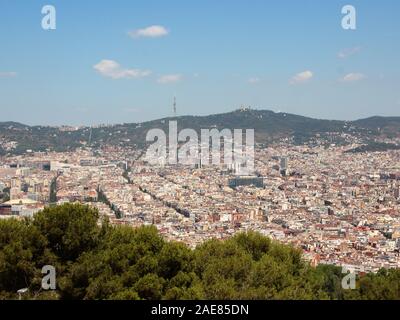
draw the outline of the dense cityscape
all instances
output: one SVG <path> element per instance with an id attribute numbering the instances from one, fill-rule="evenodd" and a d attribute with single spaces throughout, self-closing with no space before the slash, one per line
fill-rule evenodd
<path id="1" fill-rule="evenodd" d="M 0 186 L 3 202 L 0 206 L 0 219 L 30 217 L 47 206 L 72 202 L 87 204 L 98 209 L 102 217 L 107 217 L 111 224 L 135 227 L 154 224 L 165 239 L 182 242 L 194 248 L 208 239 L 226 239 L 241 231 L 256 231 L 268 237 L 301 249 L 304 257 L 313 265 L 327 264 L 347 267 L 359 272 L 375 272 L 382 268 L 400 268 L 400 151 L 352 153 L 347 151 L 359 146 L 358 138 L 345 137 L 349 142 L 346 146 L 331 145 L 327 147 L 316 136 L 312 144 L 296 145 L 283 141 L 267 147 L 258 146 L 255 150 L 255 176 L 238 176 L 232 167 L 225 165 L 216 166 L 188 165 L 153 166 L 147 163 L 144 150 L 125 147 L 107 146 L 100 148 L 81 148 L 68 152 L 29 152 L 23 155 L 1 157 Z"/>

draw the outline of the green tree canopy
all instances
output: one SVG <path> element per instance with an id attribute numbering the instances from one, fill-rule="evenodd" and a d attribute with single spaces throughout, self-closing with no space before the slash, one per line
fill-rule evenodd
<path id="1" fill-rule="evenodd" d="M 359 276 L 356 290 L 343 290 L 341 286 L 342 273 L 339 267 L 322 265 L 314 268 L 303 260 L 301 251 L 290 246 L 281 244 L 255 232 L 240 233 L 227 240 L 209 240 L 192 250 L 182 243 L 164 241 L 154 226 L 147 226 L 135 229 L 127 226 L 110 226 L 107 221 L 100 220 L 98 211 L 87 206 L 76 204 L 67 204 L 60 206 L 47 208 L 35 215 L 33 219 L 18 220 L 14 219 L 0 220 L 0 299 L 14 299 L 18 297 L 17 290 L 27 287 L 29 291 L 24 297 L 30 299 L 136 299 L 156 300 L 164 299 L 400 299 L 400 270 L 382 270 L 378 273 Z M 47 292 L 40 289 L 42 275 L 41 270 L 44 265 L 56 266 L 57 278 L 57 291 Z"/>

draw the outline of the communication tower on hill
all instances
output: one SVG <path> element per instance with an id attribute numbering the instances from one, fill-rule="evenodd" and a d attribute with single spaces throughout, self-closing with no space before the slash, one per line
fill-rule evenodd
<path id="1" fill-rule="evenodd" d="M 173 114 L 175 118 L 177 115 L 176 105 L 177 106 L 176 100 L 176 96 L 174 96 L 173 109 Z"/>

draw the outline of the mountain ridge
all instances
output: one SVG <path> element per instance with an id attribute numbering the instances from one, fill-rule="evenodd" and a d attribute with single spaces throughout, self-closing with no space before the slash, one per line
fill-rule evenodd
<path id="1" fill-rule="evenodd" d="M 205 115 L 188 115 L 190 114 L 175 116 L 171 116 L 150 120 L 143 121 L 139 122 L 124 122 L 106 125 L 107 124 L 87 125 L 70 125 L 66 124 L 58 125 L 39 125 L 41 124 L 30 125 L 17 121 L 0 121 L 0 127 L 9 126 L 28 127 L 32 128 L 37 127 L 61 128 L 66 127 L 70 127 L 85 128 L 107 126 L 130 125 L 136 125 L 145 123 L 149 123 L 157 121 L 166 120 L 172 120 L 182 118 L 204 118 L 214 116 L 218 116 L 230 114 L 240 112 L 253 112 L 268 113 L 278 115 L 288 116 L 293 116 L 320 121 L 340 122 L 345 123 L 360 123 L 372 120 L 396 121 L 400 121 L 400 116 L 387 116 L 375 115 L 364 118 L 353 120 L 347 120 L 327 119 L 301 115 L 292 113 L 284 112 L 277 112 L 267 109 L 247 109 L 247 108 L 243 111 L 239 109 L 227 112 Z"/>
<path id="2" fill-rule="evenodd" d="M 24 153 L 28 150 L 37 151 L 66 151 L 81 147 L 87 147 L 90 141 L 90 147 L 100 147 L 105 145 L 140 147 L 146 145 L 146 134 L 150 129 L 158 128 L 168 132 L 168 121 L 177 120 L 179 130 L 191 128 L 198 132 L 202 129 L 255 129 L 256 143 L 269 144 L 282 140 L 289 140 L 296 144 L 306 143 L 312 141 L 317 137 L 325 139 L 327 143 L 333 143 L 346 144 L 346 135 L 353 136 L 365 141 L 373 140 L 377 138 L 400 138 L 400 117 L 392 117 L 374 116 L 353 121 L 317 119 L 289 113 L 277 112 L 269 110 L 244 108 L 225 113 L 213 114 L 205 116 L 194 116 L 188 115 L 184 116 L 170 117 L 148 121 L 117 124 L 104 126 L 84 126 L 80 127 L 66 126 L 31 126 L 12 121 L 0 122 L 0 154 L 19 154 Z"/>
<path id="3" fill-rule="evenodd" d="M 85 128 L 107 126 L 132 125 L 136 125 L 155 122 L 163 120 L 171 120 L 183 118 L 195 118 L 195 119 L 211 117 L 215 117 L 237 113 L 253 112 L 257 113 L 287 116 L 294 116 L 300 118 L 313 120 L 320 121 L 335 122 L 348 123 L 361 123 L 369 121 L 400 121 L 400 116 L 385 116 L 375 115 L 364 118 L 353 120 L 342 120 L 332 119 L 316 118 L 292 113 L 282 112 L 277 112 L 267 109 L 249 109 L 247 108 L 243 110 L 239 109 L 232 111 L 213 114 L 205 115 L 188 115 L 172 116 L 139 122 L 125 122 L 106 125 L 102 124 L 96 125 L 70 125 L 66 124 L 58 125 L 29 125 L 21 122 L 15 121 L 0 121 L 0 127 L 10 126 L 23 127 L 36 128 L 34 127 L 51 128 L 57 128 L 70 127 Z"/>

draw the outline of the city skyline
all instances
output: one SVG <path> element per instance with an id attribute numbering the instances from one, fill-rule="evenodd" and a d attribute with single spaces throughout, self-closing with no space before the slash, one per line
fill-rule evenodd
<path id="1" fill-rule="evenodd" d="M 30 2 L 6 1 L 0 15 L 3 27 L 0 31 L 3 47 L 0 53 L 0 103 L 3 112 L 2 121 L 15 121 L 31 125 L 93 125 L 103 123 L 135 123 L 173 116 L 173 97 L 177 96 L 177 115 L 203 115 L 228 112 L 242 105 L 324 119 L 353 120 L 377 115 L 386 116 L 399 116 L 400 96 L 396 91 L 400 83 L 398 55 L 399 47 L 399 23 L 396 19 L 399 2 L 387 0 L 379 3 L 360 1 L 351 1 L 357 11 L 357 30 L 344 30 L 341 25 L 343 1 L 332 1 L 327 4 L 308 0 L 301 3 L 261 1 L 231 3 L 227 1 L 194 3 L 151 1 L 130 3 L 126 1 L 119 1 L 112 5 L 88 1 L 83 4 L 76 1 Z M 41 26 L 43 15 L 40 10 L 48 3 L 56 8 L 57 26 L 56 30 L 43 30 Z"/>

